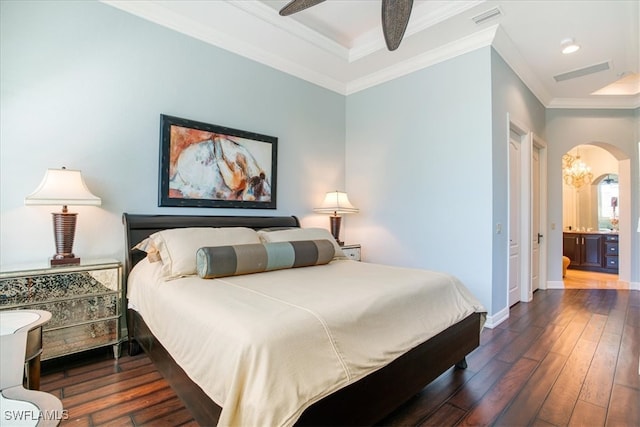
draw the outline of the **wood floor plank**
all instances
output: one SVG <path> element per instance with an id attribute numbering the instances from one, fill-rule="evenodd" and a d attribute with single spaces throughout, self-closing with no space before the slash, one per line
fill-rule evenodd
<path id="1" fill-rule="evenodd" d="M 147 359 L 147 363 L 133 370 L 111 373 L 98 372 L 93 376 L 84 377 L 80 381 L 77 376 L 73 377 L 66 377 L 60 380 L 51 382 L 41 388 L 46 392 L 49 387 L 65 388 L 65 397 L 69 397 L 91 391 L 106 385 L 112 384 L 149 373 L 156 372 L 155 366 Z"/>
<path id="2" fill-rule="evenodd" d="M 461 418 L 465 415 L 465 411 L 450 404 L 444 404 L 430 417 L 426 420 L 419 424 L 420 427 L 433 427 L 452 426 L 456 425 Z"/>
<path id="3" fill-rule="evenodd" d="M 621 342 L 620 351 L 616 367 L 614 381 L 615 384 L 626 386 L 631 388 L 640 389 L 640 374 L 639 370 L 640 346 L 640 325 L 634 327 L 627 325 L 624 329 Z"/>
<path id="4" fill-rule="evenodd" d="M 465 410 L 469 410 L 480 401 L 482 397 L 505 373 L 513 364 L 494 359 L 488 363 L 475 375 L 458 391 L 448 400 L 449 403 Z"/>
<path id="5" fill-rule="evenodd" d="M 617 334 L 621 334 L 624 328 L 626 320 L 627 314 L 627 310 L 613 310 L 608 316 L 604 331 L 602 331 L 606 333 Z"/>
<path id="6" fill-rule="evenodd" d="M 576 404 L 576 405 L 569 423 L 568 426 L 573 427 L 599 427 L 605 425 L 606 409 L 596 405 L 580 400 Z"/>
<path id="7" fill-rule="evenodd" d="M 541 335 L 530 347 L 524 355 L 527 358 L 539 361 L 543 360 L 549 352 L 552 346 L 556 343 L 563 332 L 567 327 L 563 325 L 549 324 Z"/>
<path id="8" fill-rule="evenodd" d="M 116 389 L 120 390 L 128 386 L 128 384 L 143 384 L 147 382 L 161 377 L 157 375 L 157 371 L 152 364 L 146 364 L 135 369 L 121 372 L 97 378 L 81 383 L 72 385 L 65 387 L 65 397 L 69 398 L 76 395 L 88 393 L 107 386 L 116 385 L 116 387 L 108 388 L 103 389 L 105 393 L 113 392 L 112 390 Z"/>
<path id="9" fill-rule="evenodd" d="M 118 367 L 108 366 L 110 367 L 100 367 L 93 371 L 88 371 L 74 372 L 73 375 L 68 375 L 55 381 L 51 380 L 41 384 L 41 389 L 44 391 L 55 388 L 60 388 L 69 385 L 76 384 L 91 380 L 99 377 L 103 377 L 118 372 Z"/>
<path id="10" fill-rule="evenodd" d="M 531 326 L 518 334 L 518 337 L 509 343 L 497 356 L 497 358 L 506 362 L 512 363 L 522 356 L 540 336 L 545 329 L 535 326 Z"/>
<path id="11" fill-rule="evenodd" d="M 507 345 L 520 335 L 516 332 L 503 329 L 501 334 L 486 345 L 475 349 L 467 358 L 468 364 L 472 365 L 475 371 L 477 371 L 487 364 L 491 360 Z"/>
<path id="12" fill-rule="evenodd" d="M 585 379 L 580 395 L 579 399 L 584 401 L 590 403 L 606 408 L 609 402 L 615 373 L 615 368 L 621 340 L 621 336 L 607 333 L 604 333 L 598 345 L 590 367 Z"/>
<path id="13" fill-rule="evenodd" d="M 629 306 L 629 309 L 626 320 L 626 324 L 630 326 L 636 326 L 640 325 L 640 306 Z"/>
<path id="14" fill-rule="evenodd" d="M 502 426 L 509 427 L 517 425 L 528 425 L 534 421 L 539 410 L 557 378 L 568 357 L 553 353 L 549 353 L 535 371 L 507 408 L 494 424 L 496 426 Z"/>
<path id="15" fill-rule="evenodd" d="M 147 407 L 150 405 L 154 405 L 168 400 L 174 397 L 175 394 L 171 388 L 167 386 L 144 396 L 136 396 L 136 398 L 126 400 L 122 400 L 118 403 L 111 406 L 92 413 L 92 418 L 95 423 L 101 424 Z"/>
<path id="16" fill-rule="evenodd" d="M 531 427 L 556 427 L 555 425 L 545 421 L 537 418 L 531 425 Z"/>
<path id="17" fill-rule="evenodd" d="M 142 424 L 136 424 L 136 426 L 163 427 L 169 427 L 182 426 L 192 421 L 191 414 L 185 409 L 184 409 L 153 420 L 148 423 Z"/>
<path id="18" fill-rule="evenodd" d="M 481 334 L 480 339 L 480 346 L 482 346 L 486 345 L 496 337 L 503 333 L 503 330 L 498 328 L 491 329 L 489 328 L 484 328 Z"/>
<path id="19" fill-rule="evenodd" d="M 538 415 L 539 418 L 555 425 L 565 425 L 569 422 L 580 393 L 582 386 L 590 365 L 597 346 L 597 342 L 581 339 L 578 342 L 559 375 L 548 396 L 542 406 Z"/>
<path id="20" fill-rule="evenodd" d="M 61 425 L 64 425 L 66 427 L 94 427 L 94 426 L 90 418 L 90 415 L 87 415 L 83 417 L 74 418 L 70 418 L 66 420 L 61 420 Z"/>
<path id="21" fill-rule="evenodd" d="M 576 320 L 570 322 L 565 329 L 556 342 L 551 348 L 550 351 L 563 355 L 568 356 L 571 354 L 575 345 L 579 339 L 587 325 L 588 322 Z M 571 317 L 575 317 L 575 315 Z"/>
<path id="22" fill-rule="evenodd" d="M 142 387 L 138 387 L 126 390 L 122 392 L 115 393 L 91 400 L 85 401 L 76 406 L 70 405 L 65 398 L 62 402 L 65 408 L 68 408 L 70 417 L 80 417 L 110 408 L 124 401 L 130 401 L 138 398 L 142 396 L 148 396 L 167 388 L 168 386 L 165 380 L 161 379 L 148 384 L 146 384 Z"/>
<path id="23" fill-rule="evenodd" d="M 473 408 L 467 414 L 461 421 L 459 425 L 464 426 L 469 426 L 488 425 L 492 423 L 515 397 L 530 377 L 538 364 L 537 362 L 529 359 L 522 358 L 513 364 L 512 368 L 501 378 L 495 386 L 484 395 L 481 402 Z"/>
<path id="24" fill-rule="evenodd" d="M 140 389 L 147 384 L 155 383 L 163 378 L 156 370 L 142 375 L 137 376 L 133 378 L 127 378 L 122 380 L 84 391 L 83 393 L 74 394 L 64 398 L 64 403 L 70 407 L 78 406 L 86 402 L 111 396 L 115 394 L 125 392 L 134 389 Z M 84 384 L 79 384 L 77 387 L 85 389 Z"/>
<path id="25" fill-rule="evenodd" d="M 133 418 L 137 426 L 138 425 L 149 423 L 155 419 L 164 417 L 184 408 L 183 404 L 177 396 L 155 405 L 149 406 L 135 413 Z"/>
<path id="26" fill-rule="evenodd" d="M 101 423 L 94 423 L 94 426 L 107 427 L 136 427 L 135 423 L 133 422 L 129 416 L 123 416 L 121 417 L 116 419 L 110 420 L 108 422 L 100 424 Z"/>
<path id="27" fill-rule="evenodd" d="M 590 319 L 585 328 L 581 337 L 583 339 L 598 342 L 603 332 L 608 319 L 608 317 L 604 315 L 598 314 L 593 314 Z"/>
<path id="28" fill-rule="evenodd" d="M 640 390 L 620 385 L 614 385 L 611 397 L 611 400 L 607 414 L 606 423 L 607 426 L 640 426 Z"/>
<path id="29" fill-rule="evenodd" d="M 629 288 L 629 284 L 618 280 L 619 278 L 617 274 L 593 272 L 570 269 L 567 270 L 567 274 L 564 280 L 564 285 L 566 289 L 613 289 L 620 290 Z"/>

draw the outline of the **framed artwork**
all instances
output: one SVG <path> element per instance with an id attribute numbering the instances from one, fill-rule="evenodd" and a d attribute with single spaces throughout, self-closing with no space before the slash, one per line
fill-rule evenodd
<path id="1" fill-rule="evenodd" d="M 277 149 L 278 138 L 165 115 L 161 115 L 160 148 L 159 207 L 200 207 L 276 209 Z"/>

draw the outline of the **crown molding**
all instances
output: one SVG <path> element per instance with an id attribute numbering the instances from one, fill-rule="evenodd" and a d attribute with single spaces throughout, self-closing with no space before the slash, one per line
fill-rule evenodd
<path id="1" fill-rule="evenodd" d="M 597 98 L 554 98 L 545 106 L 550 109 L 635 109 L 640 108 L 640 95 L 625 97 L 617 96 L 613 98 L 602 95 Z"/>
<path id="2" fill-rule="evenodd" d="M 499 27 L 492 45 L 497 52 L 542 104 L 547 106 L 552 98 L 538 78 L 531 71 L 531 67 L 524 59 L 511 39 L 501 26 Z"/>
<path id="3" fill-rule="evenodd" d="M 261 2 L 253 0 L 244 0 L 240 1 L 229 2 L 229 4 L 279 28 L 294 36 L 299 38 L 343 60 L 348 61 L 350 54 L 349 49 L 321 34 L 292 19 L 288 19 L 279 15 L 277 11 Z"/>
<path id="4" fill-rule="evenodd" d="M 439 5 L 437 9 L 433 10 L 433 5 L 427 2 L 419 6 L 414 5 L 411 19 L 405 32 L 404 38 L 408 38 L 412 35 L 422 31 L 476 6 L 485 2 L 487 0 L 460 0 L 458 1 L 448 2 L 443 5 Z M 351 63 L 383 49 L 387 49 L 381 29 L 374 29 L 359 37 L 355 42 L 353 47 L 349 51 L 347 60 Z"/>
<path id="5" fill-rule="evenodd" d="M 491 45 L 499 25 L 494 25 L 470 35 L 449 43 L 386 68 L 372 73 L 364 77 L 347 82 L 347 88 L 346 95 L 349 95 L 425 68 L 483 47 Z"/>

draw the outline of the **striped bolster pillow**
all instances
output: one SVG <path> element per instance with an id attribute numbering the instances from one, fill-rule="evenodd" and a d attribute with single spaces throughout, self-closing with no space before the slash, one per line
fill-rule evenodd
<path id="1" fill-rule="evenodd" d="M 262 272 L 273 270 L 317 265 L 326 264 L 333 259 L 335 251 L 333 244 L 328 240 L 305 240 L 301 241 L 280 242 L 257 244 L 247 244 L 211 247 L 201 247 L 196 254 L 197 273 L 199 277 L 206 279 Z"/>

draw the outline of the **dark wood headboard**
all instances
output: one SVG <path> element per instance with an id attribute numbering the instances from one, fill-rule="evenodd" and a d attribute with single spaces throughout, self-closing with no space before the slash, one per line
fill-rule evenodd
<path id="1" fill-rule="evenodd" d="M 176 215 L 142 215 L 123 213 L 123 222 L 125 230 L 125 258 L 124 281 L 125 285 L 129 273 L 136 264 L 145 257 L 145 253 L 131 248 L 152 234 L 165 229 L 193 227 L 246 227 L 256 229 L 279 227 L 301 227 L 298 218 L 294 216 L 200 216 Z"/>

